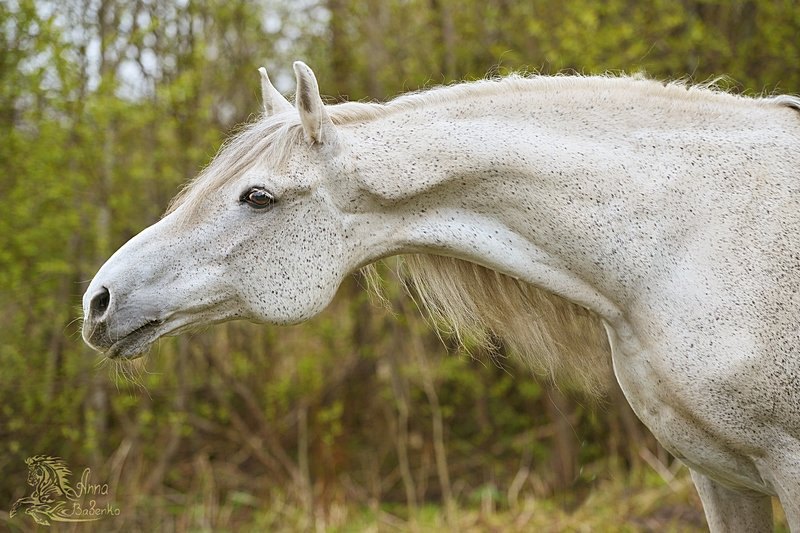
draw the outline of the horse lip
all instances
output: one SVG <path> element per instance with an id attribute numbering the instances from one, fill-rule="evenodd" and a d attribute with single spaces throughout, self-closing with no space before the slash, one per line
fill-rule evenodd
<path id="1" fill-rule="evenodd" d="M 157 330 L 163 325 L 165 321 L 156 319 L 147 321 L 115 341 L 108 349 L 102 352 L 108 359 L 134 359 L 140 357 L 145 354 L 156 340 L 164 334 Z"/>

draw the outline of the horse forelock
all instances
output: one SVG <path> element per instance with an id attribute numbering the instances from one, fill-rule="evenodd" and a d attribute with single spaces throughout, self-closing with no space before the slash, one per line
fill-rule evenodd
<path id="1" fill-rule="evenodd" d="M 248 169 L 262 164 L 278 169 L 284 166 L 294 146 L 302 141 L 302 128 L 298 118 L 290 114 L 281 114 L 273 117 L 263 118 L 246 126 L 240 131 L 232 136 L 224 143 L 210 163 L 174 197 L 164 215 L 168 215 L 184 205 L 186 213 L 186 221 L 190 223 L 196 219 L 203 201 Z"/>
<path id="2" fill-rule="evenodd" d="M 57 461 L 47 461 L 39 463 L 37 466 L 47 472 L 57 480 L 59 484 L 72 474 L 71 471 L 67 465 L 62 459 Z"/>

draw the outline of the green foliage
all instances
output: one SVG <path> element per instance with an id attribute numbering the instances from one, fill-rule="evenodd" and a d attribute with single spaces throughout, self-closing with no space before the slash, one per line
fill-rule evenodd
<path id="1" fill-rule="evenodd" d="M 0 510 L 27 492 L 25 458 L 40 453 L 64 456 L 76 471 L 88 464 L 99 479 L 107 479 L 125 515 L 113 526 L 132 530 L 306 528 L 326 523 L 344 530 L 404 526 L 404 520 L 436 530 L 457 524 L 478 531 L 514 522 L 533 526 L 606 530 L 622 519 L 633 529 L 659 529 L 656 510 L 665 492 L 694 511 L 677 529 L 696 526 L 698 507 L 683 479 L 664 481 L 673 464 L 616 395 L 604 406 L 589 406 L 533 379 L 510 358 L 461 355 L 433 335 L 386 266 L 379 267 L 394 315 L 366 296 L 361 277 L 347 282 L 329 310 L 306 325 L 285 329 L 234 323 L 162 343 L 143 366 L 116 368 L 83 347 L 79 332 L 80 295 L 99 265 L 123 242 L 157 219 L 179 187 L 207 163 L 227 133 L 259 111 L 257 67 L 265 63 L 280 88 L 290 91 L 291 59 L 304 58 L 317 72 L 324 92 L 336 98 L 385 99 L 406 90 L 511 71 L 646 72 L 653 77 L 704 80 L 727 74 L 731 91 L 799 92 L 800 5 L 789 0 L 521 1 L 389 0 L 142 2 L 71 0 L 63 2 L 20 0 L 0 3 L 0 196 L 0 367 Z M 628 480 L 640 486 L 641 498 L 622 493 Z M 453 523 L 452 499 L 461 517 Z M 608 481 L 620 471 L 625 482 Z"/>

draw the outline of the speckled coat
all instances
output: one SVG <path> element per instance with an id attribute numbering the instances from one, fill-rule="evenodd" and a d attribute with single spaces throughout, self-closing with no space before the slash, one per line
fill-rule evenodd
<path id="1" fill-rule="evenodd" d="M 185 191 L 166 217 L 128 242 L 101 268 L 84 296 L 84 339 L 110 357 L 125 358 L 144 353 L 157 338 L 200 324 L 240 318 L 289 324 L 309 318 L 327 305 L 345 275 L 384 256 L 412 252 L 443 255 L 475 263 L 569 300 L 599 316 L 608 332 L 615 374 L 634 411 L 669 451 L 689 465 L 713 531 L 769 531 L 772 523 L 770 495 L 778 495 L 793 531 L 800 531 L 800 344 L 797 311 L 800 305 L 800 101 L 791 97 L 744 98 L 700 88 L 622 77 L 520 77 L 442 88 L 390 102 L 324 107 L 311 69 L 296 62 L 298 87 L 296 109 L 266 82 L 263 87 L 265 115 L 225 147 L 205 172 Z"/>

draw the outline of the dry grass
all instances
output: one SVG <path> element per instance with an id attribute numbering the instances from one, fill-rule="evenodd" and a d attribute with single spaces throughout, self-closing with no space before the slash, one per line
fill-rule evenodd
<path id="1" fill-rule="evenodd" d="M 298 506 L 296 498 L 289 497 L 276 486 L 265 499 L 238 492 L 229 495 L 221 501 L 210 492 L 139 499 L 133 508 L 126 507 L 128 517 L 108 518 L 94 523 L 54 525 L 53 531 L 165 531 L 188 532 L 232 531 L 239 532 L 283 531 L 378 532 L 523 532 L 534 531 L 543 533 L 578 532 L 706 532 L 707 528 L 701 505 L 686 468 L 682 467 L 672 476 L 665 478 L 647 466 L 628 474 L 609 474 L 608 470 L 582 494 L 572 491 L 548 498 L 522 497 L 515 506 L 502 501 L 496 489 L 487 489 L 469 503 L 459 502 L 448 521 L 443 507 L 435 504 L 424 504 L 410 517 L 403 503 L 360 506 L 344 502 L 332 503 L 311 512 Z M 35 527 L 30 520 L 8 520 L 7 516 L 0 516 L 0 521 L 14 531 L 33 531 Z M 788 532 L 785 517 L 775 502 L 776 532 Z"/>
<path id="2" fill-rule="evenodd" d="M 406 507 L 383 505 L 375 509 L 362 509 L 334 506 L 325 515 L 315 514 L 312 526 L 301 512 L 284 514 L 280 517 L 266 513 L 257 518 L 255 523 L 243 526 L 242 531 L 259 531 L 265 526 L 274 531 L 294 531 L 298 528 L 340 532 L 394 532 L 399 531 L 438 532 L 456 531 L 463 532 L 524 532 L 533 531 L 545 533 L 568 532 L 708 532 L 700 501 L 686 468 L 681 468 L 673 478 L 666 480 L 652 470 L 640 471 L 627 475 L 614 476 L 598 481 L 580 502 L 576 502 L 574 493 L 568 493 L 545 499 L 526 497 L 512 508 L 500 508 L 487 490 L 487 497 L 473 505 L 460 505 L 453 514 L 454 518 L 448 523 L 443 508 L 437 505 L 424 505 L 412 517 L 402 517 Z M 775 510 L 776 532 L 788 531 L 784 516 L 776 502 Z"/>

